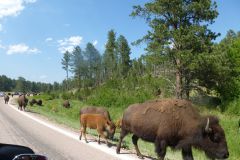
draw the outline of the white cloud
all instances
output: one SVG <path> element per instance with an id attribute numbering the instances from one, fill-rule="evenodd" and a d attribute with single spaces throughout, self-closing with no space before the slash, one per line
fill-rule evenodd
<path id="1" fill-rule="evenodd" d="M 25 3 L 34 3 L 38 0 L 24 0 Z"/>
<path id="2" fill-rule="evenodd" d="M 48 77 L 46 75 L 42 75 L 38 78 L 42 79 L 46 79 Z"/>
<path id="3" fill-rule="evenodd" d="M 7 49 L 7 53 L 8 55 L 17 54 L 35 54 L 41 52 L 36 48 L 31 48 L 28 46 L 24 44 L 18 44 L 14 45 L 9 45 Z"/>
<path id="4" fill-rule="evenodd" d="M 26 4 L 30 3 L 34 3 L 37 1 L 35 0 L 0 0 L 0 19 L 5 17 L 12 16 L 16 16 L 20 14 L 23 9 L 24 9 Z"/>
<path id="5" fill-rule="evenodd" d="M 0 49 L 5 49 L 5 46 L 4 46 L 0 44 Z"/>
<path id="6" fill-rule="evenodd" d="M 61 53 L 65 53 L 67 51 L 72 52 L 75 46 L 77 46 L 81 44 L 83 38 L 80 36 L 71 36 L 71 37 L 63 39 L 64 40 L 60 40 L 56 41 L 58 42 L 58 49 Z"/>
<path id="7" fill-rule="evenodd" d="M 49 37 L 44 40 L 47 42 L 52 41 L 54 39 L 51 37 Z"/>
<path id="8" fill-rule="evenodd" d="M 95 46 L 99 43 L 98 42 L 96 39 L 93 43 L 94 47 Z"/>

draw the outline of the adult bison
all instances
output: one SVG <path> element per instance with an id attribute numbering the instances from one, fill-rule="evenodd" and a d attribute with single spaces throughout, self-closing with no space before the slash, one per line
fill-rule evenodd
<path id="1" fill-rule="evenodd" d="M 20 95 L 18 99 L 18 106 L 19 104 L 18 109 L 23 110 L 25 111 L 26 105 L 27 107 L 28 100 L 24 94 L 22 95 Z"/>
<path id="2" fill-rule="evenodd" d="M 8 104 L 9 100 L 9 96 L 7 95 L 5 95 L 4 98 L 5 104 Z"/>
<path id="3" fill-rule="evenodd" d="M 88 106 L 90 107 L 85 107 L 80 110 L 80 117 L 82 113 L 83 114 L 100 114 L 104 116 L 106 118 L 111 121 L 110 115 L 107 109 L 106 109 L 102 107 L 98 107 Z"/>
<path id="4" fill-rule="evenodd" d="M 64 108 L 70 108 L 70 104 L 69 100 L 65 100 L 62 105 L 63 105 Z"/>
<path id="5" fill-rule="evenodd" d="M 118 146 L 115 152 L 120 153 L 120 149 L 123 138 L 129 133 L 133 133 L 132 140 L 133 143 L 138 156 L 142 158 L 143 157 L 140 152 L 138 148 L 137 142 L 139 138 L 151 142 L 155 143 L 155 150 L 158 155 L 160 159 L 164 159 L 166 152 L 166 147 L 170 146 L 173 148 L 182 150 L 182 155 L 184 160 L 193 160 L 192 151 L 192 147 L 199 149 L 204 151 L 207 156 L 212 159 L 219 159 L 228 158 L 229 154 L 227 144 L 225 137 L 224 131 L 220 126 L 218 118 L 211 116 L 201 116 L 196 108 L 192 106 L 191 102 L 185 100 L 171 99 L 164 99 L 162 100 L 152 101 L 139 104 L 135 104 L 128 107 L 125 111 L 123 115 L 121 132 Z"/>

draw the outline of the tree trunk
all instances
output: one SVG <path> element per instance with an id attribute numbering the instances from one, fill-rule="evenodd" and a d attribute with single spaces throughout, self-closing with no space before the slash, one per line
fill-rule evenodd
<path id="1" fill-rule="evenodd" d="M 176 70 L 176 98 L 181 99 L 182 98 L 181 89 L 182 89 L 181 82 L 181 77 L 180 64 L 180 60 L 178 59 L 176 59 L 176 67 L 177 65 Z"/>
<path id="2" fill-rule="evenodd" d="M 185 93 L 186 91 L 186 97 L 188 101 L 190 97 L 190 95 L 189 97 L 190 91 L 190 86 L 189 88 L 190 82 L 190 80 L 188 78 L 187 76 L 186 80 L 185 84 L 186 82 L 185 86 L 186 85 Z"/>
<path id="3" fill-rule="evenodd" d="M 67 86 L 67 92 L 69 90 L 69 86 L 68 75 L 68 68 L 66 72 L 67 74 L 67 84 L 66 82 Z"/>

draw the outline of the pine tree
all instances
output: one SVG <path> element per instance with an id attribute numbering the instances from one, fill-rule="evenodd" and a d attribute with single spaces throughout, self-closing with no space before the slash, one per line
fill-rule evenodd
<path id="1" fill-rule="evenodd" d="M 203 0 L 199 1 L 189 0 L 154 0 L 150 2 L 145 4 L 144 7 L 138 6 L 134 6 L 134 10 L 131 15 L 135 17 L 138 16 L 143 17 L 146 21 L 151 29 L 146 36 L 136 42 L 137 45 L 141 42 L 146 41 L 148 44 L 147 50 L 151 53 L 166 54 L 170 57 L 175 67 L 176 75 L 176 97 L 181 98 L 185 91 L 187 97 L 189 96 L 189 92 L 191 85 L 194 81 L 193 73 L 195 72 L 193 68 L 198 66 L 193 63 L 198 62 L 197 57 L 201 53 L 209 52 L 210 47 L 212 44 L 212 40 L 216 38 L 217 34 L 208 29 L 209 24 L 212 24 L 217 16 L 218 15 L 216 2 L 212 2 L 211 0 Z"/>
<path id="2" fill-rule="evenodd" d="M 119 63 L 118 61 L 119 65 L 118 65 L 119 67 L 120 75 L 125 78 L 126 77 L 131 66 L 130 65 L 131 61 L 130 60 L 130 52 L 131 54 L 130 48 L 126 39 L 124 36 L 120 35 L 118 39 L 117 40 L 117 49 L 119 57 Z"/>
<path id="3" fill-rule="evenodd" d="M 95 85 L 99 83 L 100 83 L 100 77 L 101 61 L 101 57 L 99 52 L 94 46 L 92 43 L 87 43 L 87 45 L 84 54 L 85 52 L 85 55 L 87 63 L 88 73 L 88 77 Z"/>
<path id="4" fill-rule="evenodd" d="M 114 31 L 112 30 L 111 29 L 108 33 L 108 40 L 105 47 L 106 47 L 103 58 L 104 67 L 105 77 L 108 79 L 112 79 L 114 75 L 115 73 L 116 75 L 117 63 L 116 46 L 116 35 Z"/>
<path id="5" fill-rule="evenodd" d="M 84 60 L 83 54 L 81 48 L 78 46 L 76 46 L 73 51 L 72 53 L 71 64 L 71 71 L 73 72 L 75 79 L 76 77 L 78 88 L 81 89 L 79 88 L 84 87 L 84 81 L 87 76 L 87 69 L 86 64 Z"/>
<path id="6" fill-rule="evenodd" d="M 62 63 L 63 66 L 61 67 L 66 71 L 67 83 L 67 91 L 69 88 L 68 84 L 69 76 L 70 62 L 71 55 L 67 50 L 64 54 L 63 58 L 61 63 Z"/>

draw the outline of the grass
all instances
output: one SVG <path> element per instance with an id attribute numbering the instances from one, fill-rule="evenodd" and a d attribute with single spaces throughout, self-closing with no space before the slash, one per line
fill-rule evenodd
<path id="1" fill-rule="evenodd" d="M 43 106 L 40 107 L 35 105 L 29 108 L 30 110 L 41 114 L 56 122 L 60 123 L 75 129 L 79 130 L 79 110 L 83 107 L 87 105 L 77 100 L 70 100 L 71 106 L 69 109 L 63 108 L 62 105 L 63 100 L 59 99 L 52 99 L 44 96 L 40 96 L 34 97 L 36 99 L 43 99 Z M 222 113 L 216 109 L 209 109 L 205 107 L 201 107 L 201 111 L 205 114 L 211 114 L 216 115 L 220 118 L 220 122 L 225 132 L 230 154 L 229 160 L 235 160 L 239 159 L 240 155 L 240 149 L 239 151 L 240 142 L 239 135 L 240 137 L 240 132 L 238 129 L 238 123 L 239 117 L 228 113 Z M 154 144 L 150 143 L 139 140 L 139 147 L 141 152 L 146 155 L 156 158 L 156 155 L 154 151 Z M 121 117 L 123 112 L 126 107 L 108 107 L 111 117 L 115 122 Z M 174 151 L 168 148 L 167 154 L 167 158 L 173 160 L 181 159 L 181 151 Z M 203 160 L 207 159 L 203 152 L 197 150 L 193 150 L 193 155 L 196 160 Z M 128 149 L 133 150 L 133 146 L 131 140 L 131 135 L 128 135 L 124 140 L 123 146 Z M 120 130 L 118 129 L 115 136 L 118 140 Z M 87 132 L 91 134 L 96 135 L 96 131 Z M 118 142 L 112 142 L 116 144 Z"/>

